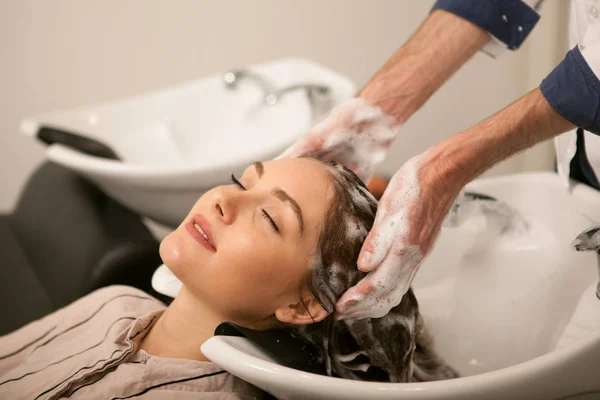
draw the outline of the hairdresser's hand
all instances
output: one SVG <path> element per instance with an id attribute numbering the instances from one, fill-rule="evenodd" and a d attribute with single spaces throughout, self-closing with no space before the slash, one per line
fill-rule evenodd
<path id="1" fill-rule="evenodd" d="M 387 115 L 379 108 L 371 105 L 361 98 L 354 98 L 336 108 L 326 117 L 312 128 L 306 135 L 301 138 L 277 158 L 310 156 L 323 160 L 333 160 L 353 170 L 364 182 L 368 182 L 372 174 L 374 166 L 381 162 L 385 157 L 397 134 L 399 125 L 395 119 Z"/>
<path id="2" fill-rule="evenodd" d="M 369 317 L 378 318 L 388 313 L 390 309 L 399 304 L 403 296 L 407 292 L 420 265 L 431 249 L 446 215 L 462 187 L 457 183 L 449 183 L 442 175 L 443 159 L 429 151 L 410 160 L 400 168 L 392 178 L 380 201 L 374 224 L 363 245 L 358 261 L 359 270 L 369 273 L 364 279 L 345 293 L 337 303 L 338 318 L 356 319 Z"/>

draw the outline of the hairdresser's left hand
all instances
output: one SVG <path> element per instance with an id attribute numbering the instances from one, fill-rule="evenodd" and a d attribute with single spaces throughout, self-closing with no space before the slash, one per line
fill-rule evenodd
<path id="1" fill-rule="evenodd" d="M 277 158 L 310 156 L 323 160 L 333 160 L 351 169 L 363 182 L 368 183 L 374 167 L 384 159 L 397 134 L 400 125 L 396 119 L 384 113 L 382 109 L 369 103 L 365 100 L 360 98 L 353 98 L 333 109 L 330 114 L 318 123 L 306 134 L 293 144 Z"/>
<path id="2" fill-rule="evenodd" d="M 451 183 L 443 175 L 443 159 L 431 150 L 410 160 L 400 168 L 392 178 L 380 201 L 374 224 L 363 245 L 358 261 L 358 268 L 369 274 L 345 293 L 337 303 L 338 318 L 356 319 L 369 317 L 378 318 L 388 313 L 390 309 L 399 304 L 409 287 L 423 260 L 429 253 L 439 232 L 445 217 L 462 187 L 459 183 Z"/>

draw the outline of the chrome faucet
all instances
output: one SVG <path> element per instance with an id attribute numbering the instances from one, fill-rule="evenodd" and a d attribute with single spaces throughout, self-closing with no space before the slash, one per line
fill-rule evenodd
<path id="1" fill-rule="evenodd" d="M 311 111 L 312 122 L 315 122 L 325 115 L 332 109 L 333 105 L 329 87 L 323 85 L 313 84 L 297 84 L 279 89 L 278 90 L 268 94 L 264 99 L 266 104 L 270 106 L 275 105 L 281 97 L 288 93 L 293 92 L 298 90 L 305 91 Z"/>
<path id="2" fill-rule="evenodd" d="M 305 84 L 296 84 L 277 89 L 265 78 L 255 73 L 244 70 L 233 70 L 223 74 L 223 80 L 227 88 L 236 90 L 238 82 L 244 79 L 249 79 L 256 83 L 261 89 L 263 93 L 262 103 L 270 107 L 276 105 L 283 96 L 287 94 L 298 90 L 305 91 L 311 109 L 311 113 L 313 122 L 319 119 L 327 113 L 333 107 L 330 88 L 324 85 L 307 83 Z"/>
<path id="3" fill-rule="evenodd" d="M 571 245 L 574 250 L 579 251 L 592 251 L 596 252 L 597 259 L 598 263 L 598 267 L 599 277 L 600 278 L 600 231 L 600 227 L 596 227 L 582 232 L 575 238 Z M 600 298 L 600 280 L 597 285 L 596 295 L 599 300 Z"/>
<path id="4" fill-rule="evenodd" d="M 500 224 L 500 233 L 503 234 L 510 231 L 515 231 L 521 233 L 528 231 L 529 225 L 519 212 L 511 206 L 490 196 L 484 194 L 466 191 L 462 191 L 458 196 L 444 222 L 444 226 L 451 227 L 457 227 L 461 225 L 472 216 L 475 211 L 480 210 L 487 218 Z"/>
<path id="5" fill-rule="evenodd" d="M 262 98 L 266 98 L 268 94 L 272 93 L 274 89 L 272 84 L 265 79 L 261 76 L 255 73 L 245 70 L 233 70 L 226 72 L 223 76 L 223 80 L 227 88 L 232 90 L 237 88 L 237 84 L 242 80 L 246 80 L 247 79 L 253 81 L 262 90 L 264 97 Z"/>

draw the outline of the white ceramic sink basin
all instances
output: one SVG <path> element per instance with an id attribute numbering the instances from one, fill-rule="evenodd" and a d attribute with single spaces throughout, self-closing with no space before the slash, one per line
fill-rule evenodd
<path id="1" fill-rule="evenodd" d="M 438 351 L 464 376 L 495 370 L 529 360 L 553 350 L 572 314 L 582 293 L 598 276 L 595 256 L 589 253 L 578 253 L 571 249 L 571 243 L 580 232 L 596 223 L 600 227 L 600 193 L 579 184 L 571 195 L 564 187 L 554 173 L 532 173 L 472 182 L 469 189 L 492 196 L 516 208 L 529 224 L 529 231 L 524 234 L 510 232 L 500 236 L 489 225 L 494 223 L 481 214 L 475 216 L 458 228 L 444 228 L 439 240 L 431 255 L 422 266 L 413 284 L 424 317 L 435 335 Z"/>
<path id="2" fill-rule="evenodd" d="M 235 90 L 227 89 L 220 73 L 206 78 L 147 94 L 103 104 L 46 114 L 26 119 L 21 123 L 21 132 L 35 137 L 41 126 L 49 126 L 80 134 L 108 145 L 121 158 L 122 162 L 90 156 L 59 144 L 50 145 L 46 153 L 49 159 L 72 169 L 94 181 L 110 195 L 125 205 L 145 216 L 167 225 L 177 225 L 204 191 L 227 181 L 232 172 L 238 173 L 254 161 L 270 159 L 278 154 L 314 124 L 311 108 L 305 92 L 298 90 L 282 95 L 276 105 L 266 106 L 262 101 L 264 94 L 259 85 L 250 80 L 241 80 Z M 302 59 L 289 59 L 243 68 L 267 79 L 276 90 L 298 84 L 317 84 L 329 87 L 333 107 L 354 95 L 355 85 L 348 79 L 324 67 Z"/>
<path id="3" fill-rule="evenodd" d="M 201 348 L 206 356 L 229 371 L 283 399 L 584 399 L 599 398 L 600 394 L 600 330 L 590 330 L 564 348 L 557 348 L 557 344 L 583 293 L 598 280 L 595 254 L 574 252 L 569 245 L 579 233 L 600 221 L 600 193 L 582 185 L 575 185 L 570 192 L 561 183 L 557 175 L 552 173 L 529 173 L 476 181 L 468 186 L 471 190 L 490 195 L 511 205 L 528 221 L 529 231 L 525 234 L 488 234 L 494 231 L 493 222 L 481 215 L 475 215 L 459 228 L 444 228 L 432 254 L 421 267 L 413 286 L 424 317 L 433 335 L 438 350 L 463 377 L 448 381 L 397 384 L 349 381 L 300 372 L 278 365 L 244 338 L 213 337 Z M 590 298 L 593 313 L 600 313 L 600 301 Z"/>

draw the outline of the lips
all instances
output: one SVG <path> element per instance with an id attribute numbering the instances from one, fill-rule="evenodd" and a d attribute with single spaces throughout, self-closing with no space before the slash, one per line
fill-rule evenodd
<path id="1" fill-rule="evenodd" d="M 210 225 L 207 219 L 201 214 L 195 214 L 192 218 L 192 220 L 186 224 L 186 228 L 191 235 L 202 245 L 213 252 L 217 252 L 217 247 L 211 232 Z"/>

